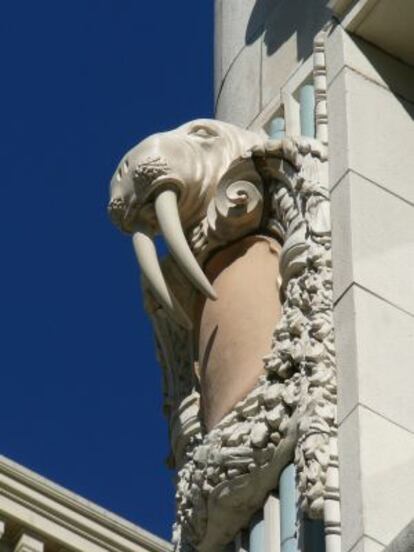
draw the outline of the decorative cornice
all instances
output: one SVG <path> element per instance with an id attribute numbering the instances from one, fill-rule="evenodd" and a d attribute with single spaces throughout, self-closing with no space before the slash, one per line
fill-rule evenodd
<path id="1" fill-rule="evenodd" d="M 37 474 L 0 455 L 0 511 L 6 518 L 10 516 L 35 532 L 56 541 L 64 536 L 73 535 L 68 541 L 62 542 L 62 546 L 67 545 L 72 550 L 87 551 L 136 552 L 167 552 L 173 550 L 171 545 L 141 528 L 73 493 Z M 89 547 L 83 549 L 79 546 L 82 542 Z"/>

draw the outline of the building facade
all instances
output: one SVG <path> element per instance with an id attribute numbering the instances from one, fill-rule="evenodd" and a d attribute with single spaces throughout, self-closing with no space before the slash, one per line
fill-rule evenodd
<path id="1" fill-rule="evenodd" d="M 413 435 L 414 405 L 411 396 L 413 378 L 411 368 L 414 358 L 414 265 L 413 158 L 414 130 L 414 45 L 410 30 L 414 21 L 414 10 L 409 1 L 348 1 L 270 2 L 217 0 L 216 5 L 215 90 L 217 118 L 268 134 L 274 117 L 284 117 L 287 134 L 300 135 L 301 87 L 313 81 L 318 105 L 318 77 L 324 75 L 326 110 L 315 114 L 326 124 L 331 205 L 335 342 L 338 379 L 338 437 L 342 539 L 341 551 L 383 551 L 411 521 L 414 514 L 414 444 Z M 325 54 L 324 67 L 314 66 L 318 51 Z M 414 549 L 406 540 L 405 545 L 389 549 Z"/>
<path id="2" fill-rule="evenodd" d="M 413 155 L 414 48 L 411 38 L 414 8 L 405 0 L 278 0 L 215 0 L 215 62 L 216 120 L 200 119 L 148 138 L 125 155 L 113 176 L 109 211 L 114 224 L 130 235 L 141 270 L 146 307 L 154 325 L 158 355 L 163 368 L 165 405 L 171 436 L 171 465 L 177 472 L 177 519 L 173 537 L 176 551 L 219 552 L 226 547 L 237 552 L 345 552 L 413 550 L 414 442 L 411 364 L 414 359 L 414 280 Z M 160 262 L 153 237 L 161 232 L 172 254 Z"/>

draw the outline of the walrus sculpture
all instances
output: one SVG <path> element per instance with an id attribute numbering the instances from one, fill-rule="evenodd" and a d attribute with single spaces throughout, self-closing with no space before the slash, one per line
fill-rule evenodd
<path id="1" fill-rule="evenodd" d="M 334 492 L 325 493 L 335 476 L 336 410 L 336 381 L 333 340 L 329 199 L 326 182 L 326 147 L 315 139 L 285 137 L 279 141 L 217 120 L 198 119 L 170 131 L 154 134 L 129 151 L 120 162 L 111 181 L 110 217 L 122 231 L 132 235 L 133 246 L 142 272 L 146 306 L 154 324 L 159 359 L 164 368 L 165 410 L 169 418 L 172 453 L 169 463 L 177 469 L 177 520 L 174 532 L 175 549 L 184 552 L 188 547 L 204 552 L 215 552 L 231 540 L 263 504 L 269 492 L 277 488 L 280 472 L 290 462 L 295 461 L 300 508 L 309 517 L 326 519 L 338 499 Z M 154 243 L 155 235 L 162 234 L 172 255 L 160 262 Z"/>

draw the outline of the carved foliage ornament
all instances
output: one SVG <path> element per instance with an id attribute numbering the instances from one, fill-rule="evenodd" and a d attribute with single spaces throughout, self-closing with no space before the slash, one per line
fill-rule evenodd
<path id="1" fill-rule="evenodd" d="M 154 323 L 159 358 L 164 368 L 165 409 L 169 417 L 172 452 L 171 463 L 177 467 L 177 519 L 174 536 L 178 551 L 188 548 L 211 552 L 228 542 L 262 505 L 268 493 L 276 488 L 281 469 L 294 458 L 297 470 L 297 482 L 301 509 L 312 518 L 323 518 L 326 474 L 330 458 L 329 446 L 335 434 L 336 390 L 332 312 L 331 246 L 325 146 L 316 140 L 289 137 L 274 141 L 264 139 L 256 134 L 219 121 L 197 120 L 171 131 L 150 137 L 125 155 L 112 181 L 109 211 L 114 221 L 122 230 L 132 234 L 135 251 L 142 270 L 146 304 Z M 253 390 L 208 433 L 204 431 L 200 413 L 196 364 L 193 359 L 192 326 L 197 290 L 214 299 L 215 293 L 201 268 L 212 252 L 249 234 L 267 235 L 281 242 L 282 317 L 275 330 L 264 361 L 265 372 Z M 172 255 L 161 264 L 157 258 L 153 235 L 162 232 Z"/>

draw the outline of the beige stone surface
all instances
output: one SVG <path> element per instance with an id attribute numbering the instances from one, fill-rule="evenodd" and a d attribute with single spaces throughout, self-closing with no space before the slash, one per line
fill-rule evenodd
<path id="1" fill-rule="evenodd" d="M 260 41 L 256 41 L 251 45 L 243 49 L 225 76 L 220 89 L 216 103 L 215 118 L 238 125 L 242 127 L 247 127 L 252 120 L 256 117 L 260 109 L 260 96 L 261 46 Z"/>
<path id="2" fill-rule="evenodd" d="M 267 48 L 265 44 L 262 45 L 262 51 L 263 65 L 261 78 L 262 80 L 262 91 L 261 108 L 264 108 L 275 96 L 279 94 L 283 85 L 294 70 L 300 63 L 297 59 L 297 39 L 295 34 L 290 35 L 292 36 L 287 37 L 285 42 L 278 48 L 277 52 L 270 56 L 266 54 Z"/>
<path id="3" fill-rule="evenodd" d="M 414 160 L 412 153 L 412 146 L 414 139 L 414 105 L 397 97 L 389 91 L 349 69 L 345 68 L 328 88 L 328 108 L 330 120 L 330 154 L 333 160 L 330 170 L 330 185 L 334 186 L 343 177 L 347 170 L 352 170 L 371 180 L 408 201 L 414 203 L 414 188 L 413 184 Z"/>
<path id="4" fill-rule="evenodd" d="M 414 481 L 414 435 L 362 406 L 358 406 L 340 426 L 339 433 L 342 527 L 343 529 L 343 550 L 350 550 L 363 535 L 384 545 L 388 544 L 400 530 L 406 526 L 412 517 L 413 511 Z"/>
<path id="5" fill-rule="evenodd" d="M 40 540 L 30 535 L 23 533 L 15 547 L 14 552 L 44 552 L 45 547 L 44 543 Z"/>
<path id="6" fill-rule="evenodd" d="M 363 178 L 350 172 L 333 191 L 332 198 L 334 288 L 335 301 L 353 281 L 400 308 L 414 314 L 414 210 L 412 206 Z"/>
<path id="7" fill-rule="evenodd" d="M 350 145 L 349 128 L 347 107 L 345 73 L 345 68 L 336 77 L 327 90 L 328 117 L 329 122 L 328 126 L 329 130 L 329 151 L 330 155 L 329 172 L 329 184 L 330 188 L 334 187 L 346 173 L 350 167 Z M 331 74 L 328 67 L 328 75 Z"/>
<path id="8" fill-rule="evenodd" d="M 278 287 L 280 246 L 274 241 L 259 237 L 248 237 L 227 248 L 213 257 L 207 265 L 206 270 L 211 279 L 218 294 L 218 301 L 207 300 L 203 308 L 200 321 L 199 342 L 199 358 L 202 404 L 206 426 L 210 429 L 240 400 L 253 388 L 263 370 L 263 357 L 270 352 L 272 333 L 281 314 L 281 306 Z"/>
<path id="9" fill-rule="evenodd" d="M 360 178 L 349 172 L 336 187 L 332 193 L 331 200 L 332 240 L 333 283 L 334 302 L 338 299 L 354 281 L 353 263 L 353 232 L 351 226 L 352 221 L 351 200 L 351 182 Z"/>
<path id="10" fill-rule="evenodd" d="M 266 552 L 280 552 L 280 502 L 276 493 L 271 493 L 268 497 L 263 508 L 264 518 L 264 534 L 265 548 Z M 244 552 L 243 551 L 236 551 L 238 552 Z"/>
<path id="11" fill-rule="evenodd" d="M 268 16 L 273 7 L 273 3 L 267 2 L 258 2 L 254 0 L 216 0 L 215 5 L 215 95 L 216 101 L 223 85 L 223 80 L 227 78 L 229 72 L 234 70 L 232 66 L 240 55 L 250 63 L 250 55 L 245 53 L 244 50 L 260 51 L 260 57 L 257 61 L 257 68 L 261 71 L 261 46 Z M 258 91 L 260 97 L 261 93 L 260 87 Z"/>
<path id="12" fill-rule="evenodd" d="M 278 94 L 283 84 L 308 57 L 312 55 L 313 47 L 313 40 L 316 34 L 330 17 L 330 13 L 326 7 L 326 1 L 320 0 L 280 0 L 276 2 L 266 21 L 263 34 L 262 57 L 262 108 Z"/>
<path id="13" fill-rule="evenodd" d="M 222 40 L 223 36 L 222 29 L 222 21 L 221 12 L 222 0 L 215 0 L 214 19 L 214 97 L 216 101 L 221 86 L 223 73 L 222 68 Z"/>
<path id="14" fill-rule="evenodd" d="M 365 530 L 366 534 L 387 545 L 406 525 L 413 517 L 414 476 L 414 435 L 361 407 L 360 412 L 362 487 L 364 506 Z"/>
<path id="15" fill-rule="evenodd" d="M 326 6 L 326 0 L 309 0 L 305 3 L 300 0 L 278 0 L 274 2 L 260 2 L 252 0 L 216 0 L 215 79 L 216 117 L 243 126 L 249 125 L 265 106 L 279 96 L 282 86 L 304 61 L 311 56 L 314 36 L 329 18 L 330 13 Z"/>
<path id="16" fill-rule="evenodd" d="M 414 549 L 414 517 L 407 526 L 403 528 L 388 546 L 385 552 L 409 552 Z"/>
<path id="17" fill-rule="evenodd" d="M 414 19 L 414 4 L 406 0 L 359 0 L 353 8 L 343 23 L 346 28 L 396 57 L 401 59 L 410 64 L 414 64 L 414 51 L 412 39 L 412 27 Z"/>
<path id="18" fill-rule="evenodd" d="M 339 15 L 343 17 L 341 24 L 347 30 L 361 37 L 396 57 L 401 59 L 410 64 L 414 65 L 414 50 L 412 44 L 412 26 L 414 19 L 414 3 L 405 0 L 330 0 L 329 7 Z"/>
<path id="19" fill-rule="evenodd" d="M 341 368 L 338 372 L 339 397 L 338 408 L 339 423 L 360 403 L 409 430 L 414 432 L 414 404 L 411 387 L 414 355 L 414 317 L 405 313 L 354 285 L 340 301 L 335 310 L 335 326 L 341 330 L 336 333 L 336 348 L 338 363 Z"/>
<path id="20" fill-rule="evenodd" d="M 226 74 L 234 60 L 240 53 L 243 48 L 253 43 L 255 37 L 260 37 L 260 29 L 264 22 L 268 11 L 268 7 L 264 5 L 255 7 L 258 3 L 254 0 L 244 0 L 241 2 L 238 0 L 222 0 L 221 5 L 222 29 L 222 77 Z"/>
<path id="21" fill-rule="evenodd" d="M 361 40 L 352 38 L 338 27 L 327 40 L 329 134 L 330 138 L 330 186 L 335 188 L 332 193 L 333 257 L 336 344 L 338 367 L 339 447 L 343 552 L 381 551 L 413 515 L 414 409 L 411 397 L 412 367 L 414 356 L 414 217 L 413 157 L 411 153 L 414 135 L 412 98 L 414 93 L 412 69 Z"/>
<path id="22" fill-rule="evenodd" d="M 264 26 L 269 12 L 273 7 L 271 3 L 267 2 L 258 2 L 254 0 L 215 0 L 215 44 L 216 64 L 216 92 L 220 88 L 222 80 L 225 76 L 235 59 L 244 48 L 254 43 L 256 40 L 261 41 Z M 215 96 L 217 99 L 217 92 Z"/>
<path id="23" fill-rule="evenodd" d="M 348 551 L 343 552 L 379 552 L 384 551 L 385 547 L 379 543 L 373 540 L 368 537 L 362 537 L 355 546 L 354 546 Z"/>
<path id="24" fill-rule="evenodd" d="M 337 414 L 339 424 L 353 410 L 358 403 L 360 398 L 359 387 L 359 382 L 357 338 L 356 334 L 357 330 L 357 307 L 355 303 L 355 294 L 359 289 L 353 284 L 342 297 L 334 309 L 335 345 L 336 358 L 338 369 L 338 410 Z"/>
<path id="25" fill-rule="evenodd" d="M 410 101 L 414 101 L 414 68 L 389 55 L 377 47 L 354 35 L 351 35 L 338 25 L 328 38 L 326 42 L 327 72 L 328 86 L 335 79 L 345 66 L 359 73 L 368 79 L 400 95 Z"/>
<path id="26" fill-rule="evenodd" d="M 339 427 L 338 436 L 340 492 L 342 548 L 344 552 L 350 551 L 364 534 L 364 530 L 362 480 L 362 468 L 360 464 L 360 454 L 361 456 L 359 433 L 360 429 L 359 422 L 359 409 L 356 408 Z"/>

